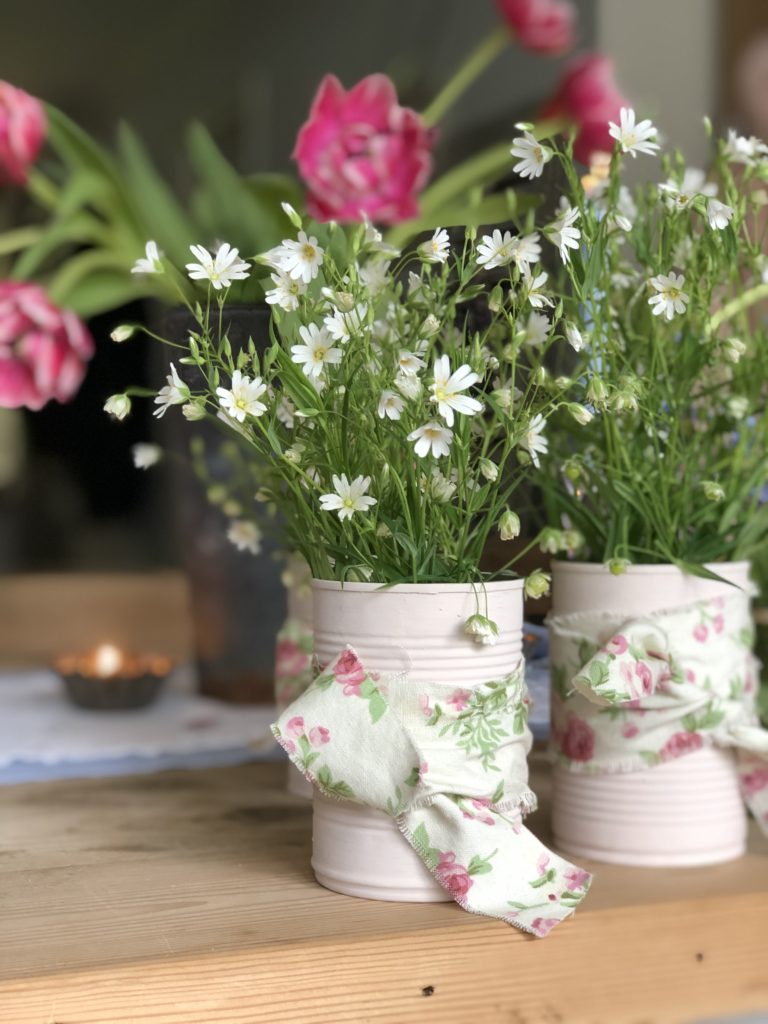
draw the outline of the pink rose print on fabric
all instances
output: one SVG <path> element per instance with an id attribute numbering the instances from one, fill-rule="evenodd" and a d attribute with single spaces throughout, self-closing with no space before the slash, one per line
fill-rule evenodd
<path id="1" fill-rule="evenodd" d="M 741 783 L 745 794 L 751 796 L 759 792 L 768 787 L 768 765 L 764 766 L 759 766 L 748 772 L 741 774 Z"/>
<path id="2" fill-rule="evenodd" d="M 569 891 L 574 892 L 580 889 L 587 887 L 590 881 L 591 877 L 590 873 L 582 869 L 575 867 L 571 867 L 564 873 L 563 878 L 567 885 Z"/>
<path id="3" fill-rule="evenodd" d="M 489 810 L 492 802 L 487 798 L 477 798 L 470 801 L 472 810 L 462 809 L 463 817 L 472 820 L 476 820 L 484 824 L 491 826 L 495 825 L 495 819 Z"/>
<path id="4" fill-rule="evenodd" d="M 284 739 L 282 745 L 287 753 L 292 754 L 296 752 L 296 746 L 292 739 Z"/>
<path id="5" fill-rule="evenodd" d="M 425 717 L 431 717 L 433 713 L 433 709 L 428 695 L 423 693 L 419 695 L 418 700 L 419 706 L 421 711 Z"/>
<path id="6" fill-rule="evenodd" d="M 628 641 L 623 635 L 617 634 L 607 642 L 604 649 L 608 652 L 615 655 L 623 655 L 628 649 Z"/>
<path id="7" fill-rule="evenodd" d="M 640 681 L 643 695 L 648 695 L 652 693 L 653 689 L 653 681 L 651 669 L 645 662 L 639 661 L 636 666 L 635 672 Z"/>
<path id="8" fill-rule="evenodd" d="M 302 178 L 308 186 L 307 209 L 312 217 L 322 221 L 360 222 L 365 216 L 378 223 L 393 224 L 419 215 L 418 197 L 430 174 L 435 134 L 414 110 L 400 106 L 394 85 L 384 74 L 368 75 L 347 92 L 335 75 L 328 74 L 322 80 L 313 101 L 308 119 L 299 131 L 293 155 Z"/>
<path id="9" fill-rule="evenodd" d="M 630 739 L 634 737 L 638 734 L 639 730 L 635 724 L 629 722 L 624 724 L 622 728 L 622 736 L 627 739 Z"/>
<path id="10" fill-rule="evenodd" d="M 436 872 L 437 879 L 455 899 L 463 900 L 474 883 L 465 866 L 456 862 L 456 855 L 452 852 L 440 852 Z"/>
<path id="11" fill-rule="evenodd" d="M 696 676 L 694 671 L 688 668 L 685 673 L 685 678 L 688 683 L 696 683 Z"/>
<path id="12" fill-rule="evenodd" d="M 659 751 L 661 759 L 664 761 L 672 760 L 703 748 L 703 738 L 699 733 L 693 732 L 679 732 L 674 734 L 670 738 Z"/>
<path id="13" fill-rule="evenodd" d="M 345 696 L 361 696 L 360 688 L 366 677 L 365 669 L 354 651 L 346 650 L 339 657 L 333 667 L 333 671 L 336 682 L 344 687 L 343 692 Z"/>
<path id="14" fill-rule="evenodd" d="M 304 734 L 305 725 L 303 717 L 299 716 L 293 716 L 287 723 L 285 729 L 285 734 L 290 737 L 294 738 L 298 738 Z"/>
<path id="15" fill-rule="evenodd" d="M 447 700 L 447 704 L 451 706 L 455 711 L 460 712 L 464 710 L 468 707 L 471 696 L 471 691 L 464 689 L 456 689 Z"/>
<path id="16" fill-rule="evenodd" d="M 712 620 L 712 627 L 715 632 L 719 634 L 723 632 L 725 624 L 724 616 L 721 614 L 717 614 Z"/>
<path id="17" fill-rule="evenodd" d="M 549 854 L 543 853 L 540 856 L 537 862 L 537 871 L 539 876 L 543 876 L 547 873 L 550 860 Z"/>
<path id="18" fill-rule="evenodd" d="M 703 623 L 699 623 L 693 630 L 693 636 L 698 642 L 703 643 L 707 641 L 709 634 L 708 627 Z"/>
<path id="19" fill-rule="evenodd" d="M 531 929 L 537 936 L 542 937 L 546 936 L 550 931 L 560 923 L 560 919 L 538 917 L 531 922 Z"/>
<path id="20" fill-rule="evenodd" d="M 320 726 L 315 726 L 309 732 L 309 740 L 313 747 L 317 747 L 321 746 L 329 742 L 330 738 L 330 733 L 327 727 Z"/>
<path id="21" fill-rule="evenodd" d="M 564 755 L 571 760 L 578 762 L 588 762 L 593 758 L 595 734 L 589 724 L 571 712 L 568 716 L 565 730 L 560 741 L 561 749 Z"/>
<path id="22" fill-rule="evenodd" d="M 282 638 L 277 642 L 275 657 L 275 674 L 278 679 L 297 676 L 306 670 L 310 662 L 310 657 L 292 640 L 288 638 Z"/>

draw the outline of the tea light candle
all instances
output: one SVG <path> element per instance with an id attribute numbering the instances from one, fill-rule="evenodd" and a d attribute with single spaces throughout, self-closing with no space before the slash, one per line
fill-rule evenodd
<path id="1" fill-rule="evenodd" d="M 172 667 L 171 661 L 166 657 L 152 654 L 138 655 L 127 653 L 111 643 L 103 643 L 93 650 L 79 655 L 73 654 L 63 655 L 56 660 L 55 667 L 62 679 L 67 695 L 77 706 L 95 710 L 126 710 L 144 707 L 154 700 Z"/>

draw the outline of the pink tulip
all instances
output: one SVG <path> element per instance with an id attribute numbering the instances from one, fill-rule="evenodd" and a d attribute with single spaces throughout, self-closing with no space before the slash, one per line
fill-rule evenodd
<path id="1" fill-rule="evenodd" d="M 38 100 L 7 82 L 0 81 L 0 184 L 25 184 L 29 166 L 36 160 L 45 138 L 47 122 L 43 107 Z"/>
<path id="2" fill-rule="evenodd" d="M 545 117 L 563 117 L 577 127 L 577 133 L 574 144 L 574 155 L 580 161 L 589 165 L 598 153 L 612 153 L 615 141 L 609 136 L 609 121 L 618 122 L 621 106 L 631 106 L 616 85 L 613 62 L 602 54 L 588 54 L 578 57 L 569 64 L 554 96 L 543 112 Z"/>
<path id="3" fill-rule="evenodd" d="M 576 11 L 570 0 L 497 0 L 497 5 L 502 16 L 512 30 L 520 45 L 535 52 L 546 54 L 562 54 L 572 49 L 574 42 L 574 34 Z"/>
<path id="4" fill-rule="evenodd" d="M 308 121 L 300 129 L 293 154 L 302 177 L 308 186 L 307 209 L 318 220 L 361 221 L 365 216 L 374 221 L 389 224 L 415 217 L 418 212 L 418 194 L 429 177 L 434 132 L 424 126 L 416 111 L 399 106 L 394 86 L 386 75 L 374 74 L 363 79 L 347 92 L 335 76 L 327 74 L 321 82 L 312 104 Z"/>
<path id="5" fill-rule="evenodd" d="M 78 390 L 84 376 L 87 362 L 94 353 L 94 343 L 84 324 L 72 312 L 59 309 L 50 302 L 42 288 L 34 284 L 7 281 L 0 283 L 0 406 L 10 408 L 24 406 L 33 410 L 41 409 L 51 398 L 63 403 L 70 400 Z"/>

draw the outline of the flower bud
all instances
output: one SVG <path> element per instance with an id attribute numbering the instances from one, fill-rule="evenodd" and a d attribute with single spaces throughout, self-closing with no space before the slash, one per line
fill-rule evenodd
<path id="1" fill-rule="evenodd" d="M 136 330 L 135 325 L 122 324 L 113 329 L 110 335 L 111 340 L 117 343 L 121 343 L 126 341 L 132 337 Z"/>
<path id="2" fill-rule="evenodd" d="M 637 412 L 638 408 L 637 397 L 630 391 L 624 390 L 615 393 L 611 401 L 611 406 L 614 411 L 619 412 Z"/>
<path id="3" fill-rule="evenodd" d="M 131 398 L 126 394 L 115 394 L 108 398 L 103 407 L 104 411 L 118 420 L 124 420 L 131 410 Z"/>
<path id="4" fill-rule="evenodd" d="M 549 527 L 544 527 L 539 534 L 539 548 L 543 553 L 556 554 L 565 548 L 563 532 L 557 528 Z"/>
<path id="5" fill-rule="evenodd" d="M 629 560 L 620 558 L 613 558 L 608 560 L 606 566 L 611 574 L 615 576 L 623 575 L 627 571 L 628 567 L 632 564 Z"/>
<path id="6" fill-rule="evenodd" d="M 549 574 L 537 568 L 533 573 L 526 578 L 524 587 L 525 595 L 532 599 L 538 599 L 549 593 L 551 577 Z"/>
<path id="7" fill-rule="evenodd" d="M 705 497 L 711 502 L 718 503 L 725 499 L 725 492 L 723 487 L 716 481 L 709 480 L 703 482 L 701 484 Z"/>
<path id="8" fill-rule="evenodd" d="M 498 479 L 499 473 L 499 469 L 496 463 L 486 458 L 481 458 L 479 462 L 479 468 L 482 475 L 486 480 L 492 483 Z"/>
<path id="9" fill-rule="evenodd" d="M 540 364 L 536 369 L 533 375 L 533 381 L 538 386 L 544 386 L 548 383 L 549 374 L 544 366 Z"/>
<path id="10" fill-rule="evenodd" d="M 576 422 L 584 427 L 591 422 L 593 418 L 593 414 L 584 406 L 577 403 L 569 403 L 567 406 L 568 411 Z"/>
<path id="11" fill-rule="evenodd" d="M 291 204 L 282 201 L 281 206 L 284 212 L 294 226 L 299 230 L 302 226 L 302 221 L 301 217 Z"/>
<path id="12" fill-rule="evenodd" d="M 422 325 L 421 332 L 426 337 L 430 337 L 439 331 L 441 325 L 439 320 L 433 314 L 429 314 L 425 319 Z"/>
<path id="13" fill-rule="evenodd" d="M 514 512 L 507 508 L 502 514 L 499 521 L 498 528 L 501 541 L 507 541 L 512 540 L 519 536 L 521 529 L 520 517 Z"/>
<path id="14" fill-rule="evenodd" d="M 738 364 L 740 360 L 746 351 L 746 344 L 739 339 L 733 337 L 722 341 L 722 350 L 723 358 L 728 362 L 734 364 Z"/>
<path id="15" fill-rule="evenodd" d="M 187 421 L 192 422 L 202 420 L 206 416 L 204 404 L 196 402 L 189 402 L 182 406 L 182 413 Z"/>
<path id="16" fill-rule="evenodd" d="M 582 467 L 576 458 L 568 458 L 563 465 L 563 472 L 566 478 L 574 483 L 582 477 Z"/>
<path id="17" fill-rule="evenodd" d="M 491 646 L 496 644 L 499 634 L 499 629 L 497 624 L 488 618 L 478 613 L 471 616 L 466 620 L 465 627 L 465 633 L 473 638 L 477 644 Z"/>
<path id="18" fill-rule="evenodd" d="M 608 396 L 608 391 L 606 386 L 602 380 L 598 377 L 593 376 L 590 380 L 587 389 L 587 398 L 590 404 L 598 408 L 605 404 Z"/>

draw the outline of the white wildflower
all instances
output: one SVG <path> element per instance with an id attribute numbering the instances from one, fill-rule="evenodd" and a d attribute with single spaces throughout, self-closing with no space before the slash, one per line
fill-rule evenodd
<path id="1" fill-rule="evenodd" d="M 449 357 L 443 354 L 434 361 L 434 380 L 431 386 L 432 396 L 438 407 L 438 412 L 450 427 L 454 424 L 454 411 L 464 415 L 473 415 L 483 410 L 482 402 L 461 393 L 480 380 L 479 375 L 473 371 L 469 365 L 464 364 L 451 374 Z"/>
<path id="2" fill-rule="evenodd" d="M 109 397 L 106 401 L 103 407 L 104 411 L 116 419 L 121 421 L 125 419 L 130 412 L 132 403 L 130 397 L 126 394 L 116 394 Z"/>
<path id="3" fill-rule="evenodd" d="M 260 401 L 261 396 L 267 391 L 267 386 L 258 375 L 252 380 L 239 370 L 235 370 L 232 375 L 230 388 L 217 387 L 216 391 L 222 411 L 232 419 L 243 424 L 247 417 L 259 418 L 266 410 L 266 405 Z"/>
<path id="4" fill-rule="evenodd" d="M 239 258 L 239 252 L 237 248 L 233 248 L 227 243 L 222 243 L 214 255 L 200 245 L 191 245 L 189 249 L 198 262 L 186 264 L 188 275 L 192 280 L 208 280 L 216 290 L 230 287 L 234 281 L 248 279 L 250 272 L 250 265 Z"/>
<path id="5" fill-rule="evenodd" d="M 157 444 L 141 443 L 132 445 L 131 450 L 134 467 L 138 469 L 147 469 L 157 464 L 160 460 L 163 453 L 161 448 Z"/>
<path id="6" fill-rule="evenodd" d="M 525 131 L 523 136 L 514 139 L 510 151 L 518 161 L 513 168 L 514 172 L 525 178 L 535 179 L 542 174 L 544 166 L 554 155 L 552 150 L 538 141 L 530 132 Z"/>
<path id="7" fill-rule="evenodd" d="M 366 493 L 371 483 L 371 478 L 360 475 L 350 482 L 345 473 L 340 476 L 333 475 L 332 481 L 335 492 L 325 494 L 320 496 L 321 508 L 325 511 L 337 511 L 340 520 L 351 518 L 355 512 L 365 512 L 378 501 Z"/>
<path id="8" fill-rule="evenodd" d="M 366 327 L 367 303 L 361 303 L 346 311 L 334 309 L 333 313 L 324 318 L 324 325 L 333 340 L 342 344 L 346 344 L 352 336 L 360 334 Z"/>
<path id="9" fill-rule="evenodd" d="M 534 466 L 539 469 L 540 463 L 539 455 L 548 453 L 548 440 L 543 436 L 543 432 L 546 425 L 546 420 L 542 414 L 538 412 L 530 421 L 528 425 L 523 438 L 521 444 L 529 453 Z"/>
<path id="10" fill-rule="evenodd" d="M 532 347 L 538 347 L 545 343 L 548 337 L 550 328 L 550 321 L 545 315 L 533 312 L 529 316 L 525 328 L 524 339 L 524 343 Z"/>
<path id="11" fill-rule="evenodd" d="M 668 321 L 673 319 L 676 313 L 685 313 L 689 297 L 683 289 L 685 282 L 685 277 L 670 271 L 669 275 L 659 275 L 650 279 L 650 283 L 657 293 L 650 297 L 648 301 L 654 315 L 659 316 L 664 315 Z"/>
<path id="12" fill-rule="evenodd" d="M 730 222 L 734 214 L 733 208 L 725 204 L 714 198 L 710 198 L 707 204 L 706 213 L 710 227 L 714 230 L 724 230 Z"/>
<path id="13" fill-rule="evenodd" d="M 240 551 L 246 551 L 257 556 L 261 550 L 261 544 L 262 534 L 259 528 L 254 522 L 246 520 L 235 520 L 230 525 L 227 534 L 228 540 Z"/>
<path id="14" fill-rule="evenodd" d="M 131 269 L 131 273 L 138 274 L 148 274 L 163 273 L 164 269 L 162 262 L 162 258 L 163 254 L 159 252 L 158 247 L 156 242 L 150 240 L 146 243 L 145 250 L 145 258 L 141 258 L 136 261 Z"/>
<path id="15" fill-rule="evenodd" d="M 278 248 L 276 258 L 279 262 L 279 268 L 289 274 L 292 278 L 300 279 L 307 285 L 316 277 L 323 262 L 324 250 L 319 246 L 316 236 L 307 236 L 306 232 L 302 230 L 298 234 L 297 240 L 285 239 Z"/>
<path id="16" fill-rule="evenodd" d="M 265 301 L 271 305 L 277 305 L 285 311 L 295 311 L 299 305 L 299 298 L 306 293 L 307 286 L 302 280 L 293 278 L 285 271 L 278 271 L 270 275 L 275 287 L 265 293 Z"/>
<path id="17" fill-rule="evenodd" d="M 379 399 L 377 412 L 379 417 L 383 419 L 386 417 L 391 420 L 399 420 L 405 405 L 403 400 L 396 392 L 389 390 L 383 390 Z"/>
<path id="18" fill-rule="evenodd" d="M 545 230 L 546 237 L 558 248 L 563 264 L 568 263 L 570 259 L 570 249 L 578 249 L 581 234 L 580 229 L 574 226 L 580 215 L 578 208 L 569 206 L 566 202 L 563 206 L 560 214 Z"/>
<path id="19" fill-rule="evenodd" d="M 409 433 L 407 440 L 416 442 L 414 446 L 416 454 L 420 457 L 425 457 L 431 453 L 436 458 L 449 455 L 450 446 L 453 439 L 452 431 L 436 421 L 431 421 Z"/>
<path id="20" fill-rule="evenodd" d="M 323 373 L 325 366 L 338 364 L 342 357 L 342 349 L 333 347 L 330 335 L 326 327 L 319 327 L 315 324 L 300 325 L 299 333 L 305 344 L 292 345 L 292 362 L 302 364 L 303 373 L 312 380 L 319 380 Z"/>
<path id="21" fill-rule="evenodd" d="M 182 405 L 190 399 L 190 393 L 189 388 L 179 376 L 173 363 L 170 363 L 171 374 L 166 377 L 167 384 L 159 392 L 154 401 L 159 408 L 153 411 L 156 418 L 161 418 L 171 405 Z"/>
<path id="22" fill-rule="evenodd" d="M 450 252 L 450 242 L 448 232 L 444 229 L 438 227 L 434 232 L 432 237 L 427 241 L 419 245 L 417 251 L 422 260 L 431 263 L 435 263 L 444 264 L 448 259 Z"/>
<path id="23" fill-rule="evenodd" d="M 639 153 L 652 154 L 660 149 L 659 145 L 654 141 L 657 135 L 657 130 L 650 120 L 644 120 L 637 124 L 634 109 L 622 107 L 620 111 L 620 125 L 609 121 L 609 135 L 618 141 L 624 153 L 629 153 L 634 157 Z"/>

